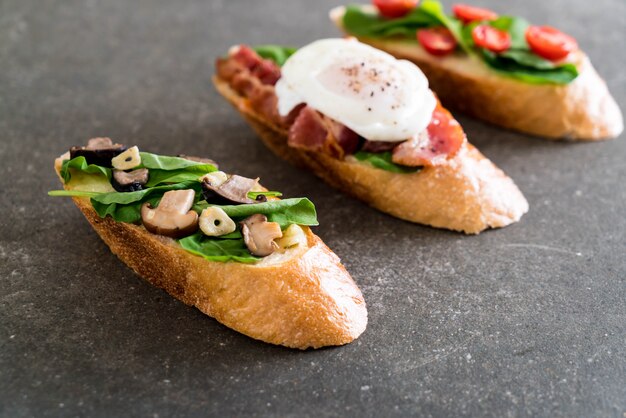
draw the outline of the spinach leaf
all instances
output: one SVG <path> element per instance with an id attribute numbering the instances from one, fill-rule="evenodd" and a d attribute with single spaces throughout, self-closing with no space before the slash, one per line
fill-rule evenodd
<path id="1" fill-rule="evenodd" d="M 82 156 L 78 156 L 70 160 L 64 160 L 61 167 L 60 174 L 64 181 L 64 183 L 68 183 L 71 179 L 70 169 L 79 171 L 90 174 L 98 174 L 106 176 L 110 181 L 111 175 L 111 169 L 92 164 L 87 164 L 86 158 Z"/>
<path id="2" fill-rule="evenodd" d="M 282 196 L 282 193 L 277 191 L 266 191 L 254 192 L 252 191 L 247 193 L 249 199 L 256 199 L 259 195 L 263 195 L 267 197 L 278 197 Z"/>
<path id="3" fill-rule="evenodd" d="M 152 169 L 156 169 L 169 171 L 194 168 L 199 171 L 204 171 L 208 172 L 215 171 L 218 169 L 214 165 L 190 160 L 179 157 L 163 156 L 155 154 L 143 152 L 140 152 L 141 160 L 141 167 Z"/>
<path id="4" fill-rule="evenodd" d="M 288 58 L 296 52 L 297 48 L 283 46 L 277 45 L 263 45 L 252 47 L 262 58 L 267 59 L 274 61 L 277 65 L 282 66 Z"/>
<path id="5" fill-rule="evenodd" d="M 225 211 L 227 215 L 235 220 L 240 220 L 255 214 L 263 214 L 267 216 L 269 222 L 278 222 L 283 229 L 292 224 L 314 226 L 318 224 L 315 207 L 309 199 L 305 198 L 290 198 L 292 199 L 276 200 L 261 203 L 237 205 L 218 206 Z M 204 209 L 210 206 L 206 201 L 201 201 L 196 204 L 193 209 L 199 212 Z"/>
<path id="6" fill-rule="evenodd" d="M 56 196 L 69 197 L 94 197 L 103 193 L 101 192 L 95 192 L 75 190 L 53 190 L 48 192 L 48 196 L 58 197 Z"/>
<path id="7" fill-rule="evenodd" d="M 551 62 L 535 56 L 532 53 L 521 50 L 510 50 L 501 54 L 495 54 L 486 50 L 482 50 L 481 53 L 486 63 L 492 68 L 507 76 L 512 77 L 531 84 L 543 84 L 547 83 L 566 84 L 574 80 L 579 74 L 575 65 L 571 64 L 565 64 L 557 66 Z"/>
<path id="8" fill-rule="evenodd" d="M 176 183 L 194 181 L 198 182 L 200 177 L 215 170 L 208 171 L 203 169 L 205 166 L 194 166 L 186 169 L 168 171 L 166 170 L 153 169 L 149 170 L 149 179 L 145 187 L 152 187 L 169 183 Z"/>
<path id="9" fill-rule="evenodd" d="M 254 263 L 261 258 L 252 255 L 244 243 L 243 239 L 219 239 L 208 237 L 199 232 L 195 234 L 178 240 L 182 248 L 192 253 L 211 261 L 218 261 L 220 262 L 233 261 L 245 263 Z"/>
<path id="10" fill-rule="evenodd" d="M 511 37 L 511 49 L 523 49 L 530 50 L 526 40 L 525 35 L 527 29 L 530 25 L 525 19 L 517 17 L 507 16 L 502 16 L 492 21 L 484 22 L 495 28 L 508 32 Z"/>
<path id="11" fill-rule="evenodd" d="M 359 161 L 367 163 L 376 168 L 395 173 L 401 173 L 405 174 L 419 171 L 424 167 L 408 167 L 395 164 L 392 160 L 392 154 L 390 151 L 379 153 L 372 153 L 363 151 L 359 151 L 353 155 Z"/>
<path id="12" fill-rule="evenodd" d="M 110 216 L 115 220 L 119 222 L 135 223 L 141 219 L 141 207 L 143 203 L 148 202 L 156 206 L 165 192 L 172 190 L 180 190 L 193 189 L 197 194 L 200 192 L 201 186 L 199 182 L 191 181 L 159 186 L 133 192 L 113 192 L 100 194 L 91 198 L 92 205 L 100 217 Z"/>
<path id="13" fill-rule="evenodd" d="M 415 9 L 403 17 L 395 19 L 387 19 L 375 13 L 364 11 L 361 6 L 355 5 L 351 5 L 347 6 L 343 19 L 343 26 L 349 33 L 358 36 L 362 36 L 375 38 L 379 37 L 400 36 L 415 39 L 416 31 L 421 28 L 444 24 L 440 21 L 435 5 L 429 4 L 434 2 L 427 0 L 423 5 Z"/>

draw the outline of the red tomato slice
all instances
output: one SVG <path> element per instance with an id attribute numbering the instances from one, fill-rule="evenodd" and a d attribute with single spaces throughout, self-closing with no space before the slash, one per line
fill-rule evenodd
<path id="1" fill-rule="evenodd" d="M 546 26 L 529 26 L 525 35 L 528 43 L 533 52 L 542 57 L 551 60 L 557 60 L 565 58 L 569 53 L 578 49 L 578 44 L 574 38 L 552 27 Z"/>
<path id="2" fill-rule="evenodd" d="M 419 0 L 372 0 L 372 2 L 379 11 L 382 16 L 389 18 L 396 18 L 401 17 L 407 14 L 417 6 Z"/>
<path id="3" fill-rule="evenodd" d="M 485 21 L 494 20 L 498 18 L 498 14 L 488 9 L 471 6 L 464 4 L 457 4 L 453 6 L 453 11 L 456 17 L 461 20 L 466 24 L 475 21 Z"/>
<path id="4" fill-rule="evenodd" d="M 488 25 L 478 25 L 471 32 L 473 40 L 476 45 L 497 53 L 506 51 L 511 46 L 511 38 L 508 32 L 494 28 Z"/>
<path id="5" fill-rule="evenodd" d="M 435 27 L 431 28 L 417 30 L 417 38 L 419 42 L 424 48 L 428 52 L 433 55 L 440 56 L 446 55 L 454 51 L 457 45 L 457 41 L 449 30 L 444 27 Z"/>

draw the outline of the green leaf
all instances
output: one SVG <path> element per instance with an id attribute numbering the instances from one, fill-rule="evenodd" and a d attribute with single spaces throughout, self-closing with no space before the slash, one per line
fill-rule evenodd
<path id="1" fill-rule="evenodd" d="M 392 154 L 390 151 L 379 153 L 374 153 L 359 151 L 353 155 L 359 161 L 367 163 L 376 168 L 395 173 L 400 173 L 405 174 L 418 172 L 424 167 L 411 167 L 403 166 L 393 163 L 392 158 Z"/>
<path id="2" fill-rule="evenodd" d="M 561 84 L 567 84 L 574 80 L 578 75 L 578 70 L 574 64 L 565 64 L 557 66 L 550 62 L 525 51 L 511 50 L 501 54 L 495 54 L 489 51 L 483 50 L 482 55 L 489 66 L 503 75 L 515 78 L 531 84 L 544 84 L 548 83 Z"/>
<path id="3" fill-rule="evenodd" d="M 48 192 L 48 196 L 58 197 L 56 196 L 69 197 L 94 197 L 98 195 L 102 194 L 102 192 L 95 192 L 75 190 L 54 190 Z"/>
<path id="4" fill-rule="evenodd" d="M 252 191 L 247 193 L 248 198 L 255 200 L 259 195 L 263 195 L 267 197 L 278 197 L 282 196 L 282 193 L 277 191 L 266 191 L 254 192 Z"/>
<path id="5" fill-rule="evenodd" d="M 360 5 L 351 5 L 347 6 L 343 18 L 343 27 L 351 34 L 358 36 L 373 37 L 373 38 L 395 36 L 400 36 L 415 39 L 416 31 L 421 28 L 441 25 L 445 24 L 439 18 L 436 9 L 436 5 L 428 4 L 433 2 L 428 0 L 423 3 L 427 6 L 425 10 L 423 5 L 415 9 L 410 13 L 403 17 L 395 19 L 387 19 L 375 13 L 364 11 Z"/>
<path id="6" fill-rule="evenodd" d="M 199 212 L 203 209 L 212 206 L 217 206 L 224 210 L 228 216 L 235 220 L 241 220 L 249 216 L 256 214 L 263 214 L 267 216 L 269 222 L 278 222 L 283 229 L 293 224 L 312 226 L 318 225 L 315 207 L 309 199 L 305 198 L 290 198 L 292 199 L 276 200 L 261 203 L 237 205 L 226 205 L 222 206 L 214 205 L 210 205 L 205 201 L 200 202 L 195 205 L 193 209 Z"/>
<path id="7" fill-rule="evenodd" d="M 149 179 L 145 187 L 152 187 L 169 183 L 176 183 L 194 181 L 199 182 L 200 177 L 216 170 L 206 170 L 207 166 L 201 165 L 203 166 L 195 166 L 184 169 L 168 171 L 166 170 L 153 169 L 149 170 Z"/>
<path id="8" fill-rule="evenodd" d="M 89 174 L 102 175 L 106 176 L 110 181 L 111 175 L 111 169 L 92 164 L 87 164 L 86 158 L 82 156 L 74 158 L 70 160 L 64 160 L 60 172 L 60 174 L 64 181 L 64 183 L 68 183 L 71 179 L 70 169 L 83 172 Z"/>
<path id="9" fill-rule="evenodd" d="M 181 182 L 181 183 L 159 186 L 133 192 L 113 192 L 100 194 L 91 198 L 92 205 L 100 217 L 110 216 L 115 220 L 119 222 L 135 223 L 141 219 L 141 215 L 140 211 L 143 203 L 149 202 L 154 206 L 156 206 L 165 192 L 172 190 L 181 190 L 192 189 L 198 194 L 202 188 L 199 182 Z"/>
<path id="10" fill-rule="evenodd" d="M 283 46 L 277 45 L 261 45 L 253 47 L 253 48 L 262 58 L 267 59 L 274 61 L 277 65 L 282 66 L 290 56 L 297 51 L 297 48 Z"/>
<path id="11" fill-rule="evenodd" d="M 517 17 L 507 16 L 501 16 L 495 20 L 487 22 L 484 22 L 495 28 L 508 32 L 511 37 L 511 49 L 524 49 L 528 50 L 529 47 L 526 40 L 525 34 L 527 29 L 530 25 L 525 19 Z"/>
<path id="12" fill-rule="evenodd" d="M 245 263 L 252 263 L 257 262 L 261 258 L 252 255 L 241 238 L 237 239 L 218 239 L 206 236 L 200 232 L 193 235 L 183 238 L 178 241 L 182 248 L 192 253 L 202 257 L 210 261 L 215 261 L 222 262 L 233 261 Z"/>
<path id="13" fill-rule="evenodd" d="M 194 168 L 199 171 L 204 171 L 208 172 L 215 171 L 218 169 L 214 165 L 190 160 L 184 158 L 178 157 L 163 156 L 155 154 L 143 152 L 140 152 L 141 160 L 141 167 L 152 169 L 156 169 L 169 171 Z"/>

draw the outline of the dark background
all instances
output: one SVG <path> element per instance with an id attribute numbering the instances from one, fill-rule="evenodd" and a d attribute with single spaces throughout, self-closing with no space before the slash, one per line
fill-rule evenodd
<path id="1" fill-rule="evenodd" d="M 339 35 L 327 19 L 327 11 L 339 1 L 274 1 L 68 0 L 44 1 L 1 0 L 0 13 L 0 416 L 170 416 L 174 415 L 369 416 L 626 416 L 626 191 L 625 138 L 594 144 L 556 143 L 509 132 L 457 115 L 473 143 L 514 179 L 528 199 L 532 210 L 517 224 L 473 237 L 406 223 L 376 211 L 327 187 L 320 180 L 274 157 L 210 84 L 212 61 L 234 43 L 277 43 L 301 45 L 318 38 Z M 314 229 L 341 258 L 362 289 L 369 308 L 369 327 L 357 341 L 344 347 L 301 352 L 261 343 L 239 334 L 145 283 L 109 252 L 69 199 L 47 197 L 46 192 L 60 187 L 51 167 L 56 156 L 93 136 L 104 136 L 157 153 L 206 155 L 221 162 L 223 169 L 251 176 L 260 175 L 265 185 L 291 196 L 307 195 L 317 204 L 321 226 Z M 505 2 L 493 0 L 477 2 L 501 12 L 523 15 L 540 24 L 551 23 L 575 36 L 608 83 L 622 110 L 626 109 L 625 73 L 626 3 L 622 0 Z"/>

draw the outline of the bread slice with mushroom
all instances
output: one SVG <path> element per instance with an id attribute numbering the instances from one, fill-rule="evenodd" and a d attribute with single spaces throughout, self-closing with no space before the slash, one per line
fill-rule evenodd
<path id="1" fill-rule="evenodd" d="M 293 225 L 286 229 L 283 238 L 285 247 L 254 264 L 209 261 L 186 251 L 171 238 L 151 233 L 142 225 L 118 222 L 109 217 L 100 218 L 87 197 L 72 197 L 75 203 L 95 230 L 115 254 L 134 271 L 150 283 L 163 289 L 186 304 L 193 306 L 227 326 L 250 337 L 273 344 L 302 349 L 345 344 L 354 340 L 365 330 L 367 323 L 367 309 L 361 292 L 338 258 L 308 227 Z M 74 173 L 63 189 L 102 192 L 114 191 L 111 186 L 103 177 Z M 189 215 L 189 195 L 184 192 L 173 196 L 169 209 L 175 212 L 180 223 L 171 227 L 184 227 L 190 222 L 198 222 L 197 215 Z M 55 160 L 56 173 L 60 176 L 62 161 L 68 158 L 67 154 Z M 267 238 L 277 231 L 260 231 Z M 261 223 L 267 220 L 255 219 Z"/>

